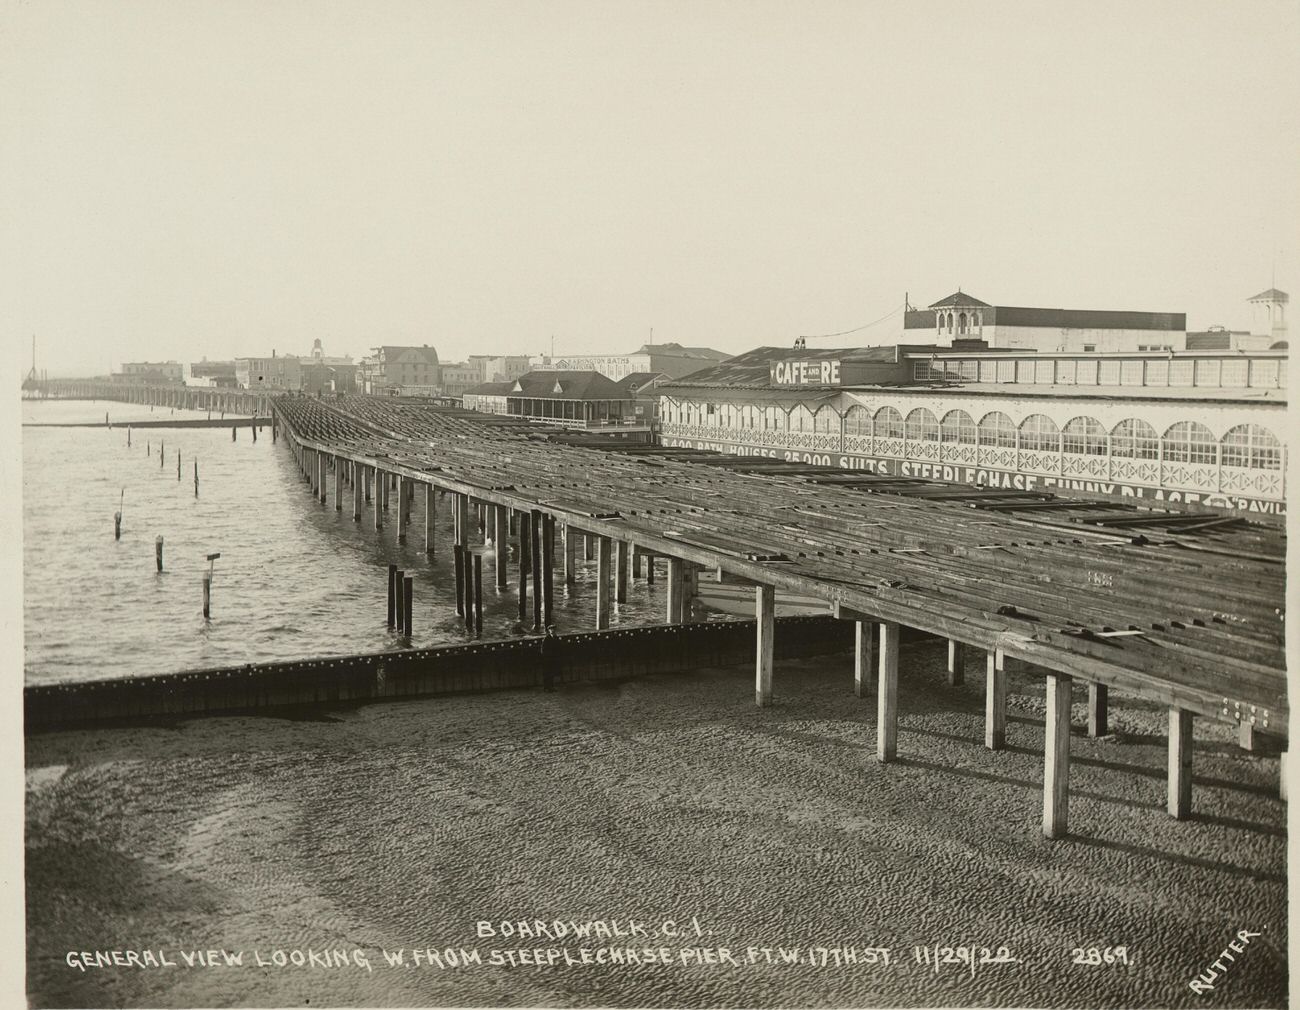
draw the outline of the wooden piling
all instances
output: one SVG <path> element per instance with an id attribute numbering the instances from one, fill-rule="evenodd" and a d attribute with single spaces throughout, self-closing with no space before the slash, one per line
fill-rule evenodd
<path id="1" fill-rule="evenodd" d="M 519 581 L 518 618 L 521 625 L 527 620 L 528 612 L 527 596 L 528 572 L 528 564 L 530 553 L 528 524 L 525 514 L 521 513 L 513 517 L 517 527 L 518 549 L 518 575 Z"/>
<path id="2" fill-rule="evenodd" d="M 164 539 L 161 535 L 155 537 L 155 547 L 156 569 L 160 574 L 163 570 L 163 557 Z"/>
<path id="3" fill-rule="evenodd" d="M 667 564 L 667 584 L 665 624 L 676 625 L 683 623 L 683 572 L 684 564 L 681 559 L 669 556 Z"/>
<path id="4" fill-rule="evenodd" d="M 1006 709 L 1007 687 L 1004 658 L 1001 650 L 993 649 L 986 653 L 985 744 L 989 750 L 1002 750 L 1006 744 Z"/>
<path id="5" fill-rule="evenodd" d="M 195 497 L 199 497 L 199 476 L 197 458 L 194 462 L 194 491 Z"/>
<path id="6" fill-rule="evenodd" d="M 335 501 L 335 511 L 342 511 L 343 501 L 344 467 L 342 461 L 339 457 L 335 456 L 334 464 L 335 474 L 335 483 L 334 493 Z"/>
<path id="7" fill-rule="evenodd" d="M 564 527 L 562 536 L 563 542 L 563 579 L 565 585 L 574 585 L 576 580 L 576 539 L 578 535 L 567 522 Z"/>
<path id="8" fill-rule="evenodd" d="M 1068 835 L 1068 815 L 1070 736 L 1071 677 L 1051 671 L 1046 678 L 1045 761 L 1043 803 L 1043 835 L 1049 838 L 1060 838 Z"/>
<path id="9" fill-rule="evenodd" d="M 413 577 L 405 576 L 403 582 L 403 634 L 408 639 L 412 636 L 413 630 Z"/>
<path id="10" fill-rule="evenodd" d="M 529 518 L 531 537 L 531 570 L 533 586 L 533 631 L 541 630 L 542 624 L 543 597 L 542 546 L 542 532 L 541 511 L 531 510 Z"/>
<path id="11" fill-rule="evenodd" d="M 859 698 L 867 697 L 873 678 L 873 632 L 874 622 L 859 620 L 855 622 L 854 635 L 854 695 Z"/>
<path id="12" fill-rule="evenodd" d="M 495 540 L 496 557 L 495 562 L 495 584 L 498 591 L 503 591 L 508 588 L 508 569 L 509 547 L 508 537 L 509 517 L 508 512 L 505 506 L 498 506 L 494 512 Z"/>
<path id="13" fill-rule="evenodd" d="M 610 618 L 611 540 L 607 537 L 602 536 L 597 539 L 597 578 L 596 623 L 597 631 L 609 628 Z"/>
<path id="14" fill-rule="evenodd" d="M 383 518 L 384 496 L 383 487 L 385 483 L 382 471 L 375 467 L 374 474 L 373 506 L 374 516 L 374 527 L 377 532 L 383 528 Z"/>
<path id="15" fill-rule="evenodd" d="M 477 551 L 474 555 L 473 579 L 474 585 L 474 632 L 476 638 L 482 638 L 483 614 L 482 581 L 482 553 Z"/>
<path id="16" fill-rule="evenodd" d="M 619 540 L 614 542 L 615 561 L 614 566 L 614 603 L 622 604 L 627 602 L 627 584 L 629 573 L 628 554 L 631 546 L 627 541 Z"/>
<path id="17" fill-rule="evenodd" d="M 424 484 L 424 526 L 425 554 L 431 556 L 435 554 L 436 516 L 435 506 L 436 500 L 435 490 L 433 484 Z"/>
<path id="18" fill-rule="evenodd" d="M 210 619 L 211 581 L 211 573 L 205 573 L 202 580 L 203 598 L 203 603 L 202 612 L 205 620 Z"/>
<path id="19" fill-rule="evenodd" d="M 160 440 L 160 470 L 165 466 L 165 440 Z"/>
<path id="20" fill-rule="evenodd" d="M 388 568 L 387 627 L 393 629 L 396 625 L 396 599 L 397 595 L 396 580 L 398 568 L 395 564 L 389 564 Z"/>
<path id="21" fill-rule="evenodd" d="M 1169 713 L 1168 763 L 1168 787 L 1167 804 L 1168 814 L 1177 819 L 1184 819 L 1190 816 L 1192 811 L 1192 780 L 1193 712 L 1170 706 Z"/>
<path id="22" fill-rule="evenodd" d="M 397 543 L 406 543 L 408 519 L 407 502 L 409 491 L 409 483 L 406 477 L 402 477 L 399 482 L 398 489 L 398 522 Z"/>
<path id="23" fill-rule="evenodd" d="M 949 638 L 948 643 L 948 652 L 947 675 L 949 686 L 960 686 L 964 684 L 965 653 L 965 644 Z"/>
<path id="24" fill-rule="evenodd" d="M 546 627 L 551 627 L 553 623 L 553 603 L 555 517 L 548 514 L 542 516 L 543 532 L 542 569 L 543 607 L 543 622 Z"/>
<path id="25" fill-rule="evenodd" d="M 898 623 L 885 621 L 880 624 L 879 649 L 879 671 L 877 681 L 877 757 L 879 762 L 889 762 L 895 760 L 897 753 L 897 706 L 900 629 Z"/>
<path id="26" fill-rule="evenodd" d="M 463 589 L 464 593 L 463 606 L 466 630 L 472 632 L 474 628 L 474 585 L 473 581 L 474 557 L 477 552 L 471 545 L 462 545 L 462 554 L 464 569 L 464 582 Z"/>
<path id="27" fill-rule="evenodd" d="M 769 585 L 760 585 L 755 588 L 756 641 L 755 656 L 756 688 L 756 704 L 761 707 L 771 706 L 774 659 L 774 622 L 775 588 Z"/>
<path id="28" fill-rule="evenodd" d="M 182 466 L 181 454 L 178 449 L 177 456 L 177 477 L 178 483 L 181 479 L 182 473 L 181 474 Z"/>
<path id="29" fill-rule="evenodd" d="M 362 501 L 364 480 L 359 478 L 356 468 L 356 464 L 353 464 L 352 481 L 352 496 L 353 500 L 352 515 L 354 522 L 361 522 L 363 507 Z"/>
<path id="30" fill-rule="evenodd" d="M 232 424 L 231 428 L 232 442 L 237 440 L 237 432 L 238 428 L 237 424 Z"/>
<path id="31" fill-rule="evenodd" d="M 120 541 L 121 532 L 122 516 L 121 510 L 114 513 L 114 522 L 115 540 Z"/>
<path id="32" fill-rule="evenodd" d="M 465 549 L 463 545 L 456 542 L 453 547 L 455 582 L 456 612 L 458 616 L 465 616 L 464 604 L 465 592 L 464 584 L 465 570 Z"/>
<path id="33" fill-rule="evenodd" d="M 1108 686 L 1091 681 L 1088 685 L 1088 736 L 1094 738 L 1108 735 Z"/>

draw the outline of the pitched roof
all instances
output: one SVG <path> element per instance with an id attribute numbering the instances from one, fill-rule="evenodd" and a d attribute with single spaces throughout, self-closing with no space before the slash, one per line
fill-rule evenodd
<path id="1" fill-rule="evenodd" d="M 618 380 L 614 380 L 617 385 L 629 392 L 635 392 L 659 377 L 667 377 L 667 373 L 661 372 L 635 372 L 627 375 Z"/>
<path id="2" fill-rule="evenodd" d="M 984 302 L 958 290 L 957 292 L 941 300 L 931 304 L 928 308 L 953 307 L 988 307 L 988 303 Z"/>
<path id="3" fill-rule="evenodd" d="M 531 398 L 582 399 L 628 399 L 629 395 L 626 390 L 599 372 L 563 370 L 533 370 L 510 383 L 510 394 Z"/>
<path id="4" fill-rule="evenodd" d="M 1277 301 L 1283 303 L 1289 303 L 1289 297 L 1287 293 L 1275 288 L 1270 288 L 1252 297 L 1247 301 Z"/>
<path id="5" fill-rule="evenodd" d="M 427 345 L 420 346 L 398 345 L 384 345 L 376 349 L 381 351 L 385 362 L 395 361 L 411 352 L 415 352 L 416 356 L 423 358 L 428 364 L 438 365 L 438 356 L 435 349 Z"/>
<path id="6" fill-rule="evenodd" d="M 637 354 L 655 354 L 678 357 L 697 358 L 718 361 L 723 360 L 729 357 L 726 353 L 705 347 L 688 347 L 675 342 L 669 342 L 658 344 L 645 344 L 632 353 Z"/>
<path id="7" fill-rule="evenodd" d="M 767 389 L 770 385 L 770 363 L 775 360 L 839 360 L 843 362 L 869 362 L 894 363 L 899 350 L 894 344 L 860 348 L 803 348 L 762 346 L 732 357 L 727 360 L 661 384 L 661 386 L 738 386 Z"/>
<path id="8" fill-rule="evenodd" d="M 484 382 L 465 390 L 463 395 L 505 396 L 513 387 L 515 383 L 508 381 Z"/>

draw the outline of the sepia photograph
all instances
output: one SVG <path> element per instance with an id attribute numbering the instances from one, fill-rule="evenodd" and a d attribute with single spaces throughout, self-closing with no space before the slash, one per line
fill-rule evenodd
<path id="1" fill-rule="evenodd" d="M 1290 1005 L 1288 588 L 1289 300 L 1300 266 L 1300 5 L 1293 1 L 662 0 L 119 0 L 15 0 L 0 9 L 0 326 L 11 367 L 5 418 L 3 650 L 13 689 L 0 760 L 11 821 L 1 882 L 9 927 L 0 1005 L 39 1008 L 1277 1008 Z"/>

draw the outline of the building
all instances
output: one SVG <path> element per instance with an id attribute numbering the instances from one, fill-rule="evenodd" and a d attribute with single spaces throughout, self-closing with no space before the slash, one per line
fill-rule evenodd
<path id="1" fill-rule="evenodd" d="M 705 347 L 686 347 L 674 342 L 659 344 L 646 344 L 629 354 L 574 355 L 554 358 L 543 356 L 540 363 L 542 368 L 578 371 L 595 371 L 613 380 L 618 380 L 635 373 L 660 373 L 677 378 L 727 359 L 728 354 Z"/>
<path id="2" fill-rule="evenodd" d="M 479 369 L 480 382 L 495 382 L 512 381 L 527 373 L 531 369 L 530 360 L 527 355 L 501 356 L 487 355 L 470 355 L 467 360 L 467 366 Z"/>
<path id="3" fill-rule="evenodd" d="M 1285 343 L 1287 328 L 1285 312 L 1289 299 L 1287 293 L 1271 288 L 1247 300 L 1252 309 L 1252 329 L 1247 331 L 1229 330 L 1221 325 L 1211 326 L 1205 331 L 1187 332 L 1187 350 L 1266 350 L 1278 343 Z"/>
<path id="4" fill-rule="evenodd" d="M 271 389 L 293 391 L 301 389 L 302 379 L 301 359 L 294 355 L 278 356 L 274 351 L 270 357 L 244 357 L 235 359 L 236 379 L 238 386 L 245 389 Z"/>
<path id="5" fill-rule="evenodd" d="M 962 350 L 935 345 L 819 350 L 761 347 L 684 378 L 659 382 L 661 443 L 829 465 L 876 473 L 1018 489 L 1183 503 L 1239 513 L 1284 514 L 1287 352 L 1176 351 L 1111 354 L 1072 352 L 1039 353 L 991 348 Z"/>
<path id="6" fill-rule="evenodd" d="M 384 345 L 373 348 L 374 354 L 362 359 L 358 369 L 358 388 L 364 393 L 400 392 L 432 394 L 440 385 L 440 365 L 436 350 L 425 343 L 419 346 L 401 345 Z"/>
<path id="7" fill-rule="evenodd" d="M 506 394 L 507 414 L 532 419 L 564 423 L 568 426 L 585 427 L 630 423 L 635 420 L 633 399 L 625 390 L 607 377 L 592 371 L 554 370 L 534 370 L 515 380 Z"/>
<path id="8" fill-rule="evenodd" d="M 628 375 L 616 381 L 616 385 L 620 387 L 632 401 L 634 417 L 638 423 L 652 424 L 657 420 L 659 396 L 657 387 L 660 380 L 668 380 L 667 374 L 652 372 L 637 372 Z"/>
<path id="9" fill-rule="evenodd" d="M 953 340 L 982 339 L 991 347 L 1058 352 L 1118 352 L 1186 349 L 1186 318 L 1184 313 L 1147 312 L 994 306 L 959 291 L 923 309 L 905 311 L 903 341 L 927 341 L 949 345 Z"/>
<path id="10" fill-rule="evenodd" d="M 155 384 L 183 382 L 185 377 L 185 365 L 174 361 L 164 362 L 123 362 L 121 374 L 126 382 Z"/>
<path id="11" fill-rule="evenodd" d="M 484 382 L 463 393 L 462 402 L 463 408 L 486 413 L 503 414 L 507 413 L 507 396 L 516 383 L 512 381 Z"/>
<path id="12" fill-rule="evenodd" d="M 1252 307 L 1252 334 L 1267 335 L 1272 342 L 1287 341 L 1286 309 L 1289 302 L 1288 294 L 1275 288 L 1270 288 L 1247 300 Z"/>
<path id="13" fill-rule="evenodd" d="M 209 361 L 205 358 L 200 362 L 192 363 L 188 366 L 185 382 L 188 386 L 215 388 L 233 388 L 237 387 L 236 365 L 234 360 L 224 361 Z"/>
<path id="14" fill-rule="evenodd" d="M 481 363 L 458 362 L 442 365 L 440 370 L 441 378 L 438 387 L 442 395 L 459 398 L 463 396 L 468 390 L 483 383 Z"/>

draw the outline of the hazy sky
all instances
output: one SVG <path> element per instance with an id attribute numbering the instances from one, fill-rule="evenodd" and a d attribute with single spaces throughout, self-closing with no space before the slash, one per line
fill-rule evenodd
<path id="1" fill-rule="evenodd" d="M 301 352 L 320 336 L 328 353 L 360 355 L 374 343 L 432 343 L 445 361 L 483 352 L 593 351 L 629 351 L 650 338 L 735 350 L 851 328 L 961 287 L 991 303 L 1186 312 L 1192 327 L 1247 324 L 1247 297 L 1273 284 L 1297 294 L 1295 228 L 1300 216 L 1296 3 L 1234 3 L 616 2 L 591 3 L 43 2 L 10 5 L 0 17 L 0 92 L 7 166 L 0 194 L 0 323 L 28 359 L 31 333 L 52 372 L 95 373 L 126 360 Z M 877 343 L 898 336 L 897 315 L 858 338 Z"/>

